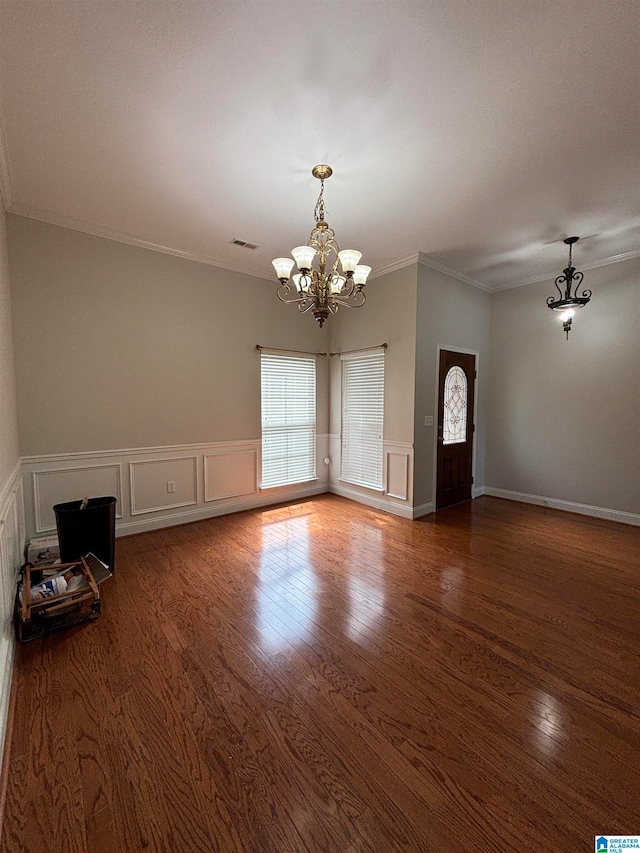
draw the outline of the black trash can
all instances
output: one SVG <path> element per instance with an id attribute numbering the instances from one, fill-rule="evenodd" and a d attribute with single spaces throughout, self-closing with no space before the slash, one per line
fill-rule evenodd
<path id="1" fill-rule="evenodd" d="M 54 505 L 60 549 L 61 562 L 73 562 L 90 552 L 94 553 L 99 559 L 108 565 L 110 570 L 114 572 L 115 554 L 115 512 L 117 500 L 114 496 L 89 498 L 85 509 L 81 509 L 82 501 L 74 501 Z"/>

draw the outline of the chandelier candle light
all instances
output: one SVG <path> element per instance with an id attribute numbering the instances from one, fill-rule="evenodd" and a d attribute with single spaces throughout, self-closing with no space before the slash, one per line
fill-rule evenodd
<path id="1" fill-rule="evenodd" d="M 300 272 L 290 276 L 295 262 L 289 258 L 277 258 L 272 262 L 280 282 L 277 292 L 278 298 L 285 303 L 298 304 L 298 310 L 302 313 L 312 311 L 321 328 L 330 313 L 336 314 L 340 306 L 361 307 L 365 302 L 364 286 L 371 270 L 370 266 L 358 264 L 362 253 L 353 249 L 341 250 L 334 233 L 325 220 L 324 194 L 324 181 L 332 175 L 332 168 L 327 165 L 316 165 L 312 171 L 313 176 L 321 181 L 321 188 L 314 212 L 316 224 L 306 245 L 294 248 L 291 253 Z M 317 269 L 313 265 L 315 260 Z"/>
<path id="2" fill-rule="evenodd" d="M 580 296 L 578 296 L 578 288 L 581 284 L 583 279 L 583 273 L 576 270 L 572 265 L 572 246 L 580 239 L 574 236 L 566 238 L 563 242 L 569 246 L 569 264 L 563 271 L 563 275 L 556 277 L 555 284 L 561 297 L 557 300 L 552 296 L 548 297 L 547 304 L 553 311 L 560 312 L 560 318 L 563 322 L 563 328 L 568 339 L 575 311 L 585 306 L 591 300 L 592 290 L 583 290 Z M 561 285 L 565 285 L 564 295 L 561 289 Z"/>

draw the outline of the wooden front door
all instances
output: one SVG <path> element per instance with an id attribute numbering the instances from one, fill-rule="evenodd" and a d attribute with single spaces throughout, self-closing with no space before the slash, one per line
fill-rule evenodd
<path id="1" fill-rule="evenodd" d="M 472 488 L 472 460 L 474 415 L 475 356 L 441 349 L 440 354 L 439 377 L 436 510 L 471 498 Z"/>

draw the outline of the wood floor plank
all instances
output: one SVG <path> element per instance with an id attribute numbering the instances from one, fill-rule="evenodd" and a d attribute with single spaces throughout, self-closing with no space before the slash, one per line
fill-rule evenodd
<path id="1" fill-rule="evenodd" d="M 484 497 L 412 523 L 329 495 L 288 505 L 252 511 L 117 540 L 118 574 L 103 586 L 103 615 L 97 622 L 20 647 L 16 672 L 16 704 L 1 851 L 7 853 L 412 853 L 498 849 L 503 853 L 535 853 L 542 844 L 571 853 L 589 849 L 596 833 L 633 833 L 640 824 L 640 660 L 636 652 L 640 629 L 640 530 L 627 526 Z"/>

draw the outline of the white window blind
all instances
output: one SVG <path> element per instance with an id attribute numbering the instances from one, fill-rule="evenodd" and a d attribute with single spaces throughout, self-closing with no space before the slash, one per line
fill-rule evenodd
<path id="1" fill-rule="evenodd" d="M 342 359 L 342 434 L 341 479 L 360 485 L 378 489 L 383 489 L 383 421 L 384 399 L 384 352 Z"/>
<path id="2" fill-rule="evenodd" d="M 261 353 L 262 440 L 262 487 L 267 488 L 310 480 L 316 477 L 316 359 L 279 354 Z"/>

